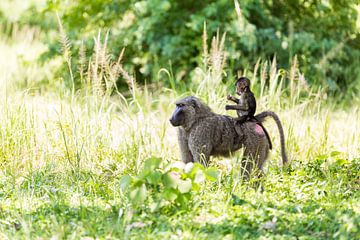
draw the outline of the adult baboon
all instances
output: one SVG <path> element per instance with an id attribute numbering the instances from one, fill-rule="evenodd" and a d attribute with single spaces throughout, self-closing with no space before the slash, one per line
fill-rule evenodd
<path id="1" fill-rule="evenodd" d="M 196 97 L 190 96 L 176 102 L 176 108 L 170 120 L 172 125 L 178 127 L 178 140 L 180 147 L 182 161 L 186 163 L 191 162 L 200 162 L 206 166 L 209 161 L 209 157 L 219 155 L 226 156 L 244 146 L 244 158 L 251 159 L 261 171 L 267 158 L 269 150 L 269 144 L 264 132 L 260 126 L 254 122 L 246 122 L 240 126 L 241 131 L 237 133 L 235 129 L 236 121 L 231 117 L 214 113 L 209 107 L 204 104 Z M 275 113 L 269 112 L 262 112 L 257 119 L 262 123 L 267 116 L 277 117 Z M 252 168 L 252 163 L 246 167 L 247 172 L 250 172 Z M 281 151 L 285 154 L 285 148 Z M 283 158 L 283 162 L 288 161 Z"/>

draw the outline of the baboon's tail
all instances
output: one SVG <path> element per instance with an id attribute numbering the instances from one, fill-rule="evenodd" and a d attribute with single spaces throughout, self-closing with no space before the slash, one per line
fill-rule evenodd
<path id="1" fill-rule="evenodd" d="M 268 117 L 272 117 L 276 123 L 279 131 L 281 147 L 281 153 L 284 166 L 288 161 L 288 160 L 285 149 L 285 139 L 282 125 L 280 120 L 277 114 L 271 111 L 265 111 L 256 115 L 255 118 L 260 122 L 264 122 L 267 116 Z"/>

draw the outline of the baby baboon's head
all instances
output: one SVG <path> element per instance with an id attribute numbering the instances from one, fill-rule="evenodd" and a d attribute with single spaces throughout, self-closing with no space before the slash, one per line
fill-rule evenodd
<path id="1" fill-rule="evenodd" d="M 250 80 L 248 78 L 244 77 L 241 77 L 236 81 L 235 86 L 236 84 L 236 92 L 239 96 L 240 95 L 245 92 L 250 90 Z"/>

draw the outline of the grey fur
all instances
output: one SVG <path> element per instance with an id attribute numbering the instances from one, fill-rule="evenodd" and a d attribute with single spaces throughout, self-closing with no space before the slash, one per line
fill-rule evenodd
<path id="1" fill-rule="evenodd" d="M 210 156 L 226 156 L 244 146 L 244 160 L 241 162 L 249 174 L 251 171 L 254 163 L 261 172 L 268 156 L 269 148 L 269 144 L 265 135 L 255 131 L 256 122 L 245 122 L 240 127 L 240 131 L 236 132 L 235 128 L 236 120 L 231 117 L 214 113 L 208 106 L 204 104 L 196 97 L 190 96 L 176 102 L 177 107 L 170 121 L 175 126 L 179 126 L 178 131 L 178 138 L 181 154 L 182 162 L 200 162 L 205 165 L 208 164 Z M 277 114 L 262 114 L 257 114 L 263 122 L 268 115 L 273 117 Z M 251 164 L 247 164 L 246 159 L 252 159 Z M 180 118 L 178 114 L 181 110 L 181 121 L 176 118 Z"/>

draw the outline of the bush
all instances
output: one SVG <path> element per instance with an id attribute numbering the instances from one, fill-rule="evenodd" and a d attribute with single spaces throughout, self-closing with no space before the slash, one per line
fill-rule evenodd
<path id="1" fill-rule="evenodd" d="M 197 163 L 190 163 L 186 165 L 180 161 L 161 168 L 162 159 L 153 157 L 146 160 L 142 169 L 138 175 L 133 177 L 129 175 L 124 175 L 120 181 L 120 187 L 127 195 L 132 204 L 136 205 L 140 205 L 145 202 L 149 203 L 150 210 L 154 211 L 173 204 L 185 208 L 187 207 L 192 198 L 192 192 L 197 191 L 201 189 L 201 185 L 205 180 L 216 181 L 218 173 L 216 169 L 212 168 L 205 168 L 201 165 Z"/>
<path id="2" fill-rule="evenodd" d="M 140 82 L 154 82 L 158 77 L 159 68 L 164 67 L 170 69 L 178 80 L 190 82 L 194 67 L 201 65 L 202 42 L 201 37 L 205 21 L 208 35 L 213 36 L 218 29 L 227 33 L 226 51 L 231 70 L 227 76 L 231 77 L 237 69 L 253 68 L 259 58 L 267 60 L 277 56 L 279 68 L 288 68 L 294 56 L 298 57 L 300 70 L 305 74 L 308 82 L 327 89 L 333 93 L 355 92 L 359 91 L 360 73 L 357 64 L 360 58 L 360 35 L 356 25 L 357 13 L 354 1 L 319 1 L 315 0 L 305 1 L 280 1 L 248 0 L 240 1 L 241 12 L 236 10 L 233 1 L 224 0 L 210 1 L 180 1 L 176 0 L 120 1 L 80 0 L 67 5 L 55 0 L 51 0 L 36 18 L 30 17 L 35 14 L 25 14 L 21 21 L 39 25 L 46 30 L 56 29 L 55 12 L 58 11 L 75 50 L 79 50 L 81 39 L 85 39 L 85 46 L 91 50 L 93 46 L 93 37 L 97 35 L 99 29 L 111 30 L 108 46 L 111 52 L 117 53 L 126 46 L 125 68 L 133 71 Z M 54 38 L 50 43 L 51 57 L 60 51 L 60 44 Z M 28 11 L 36 11 L 33 7 Z M 123 79 L 121 84 L 125 86 Z"/>

